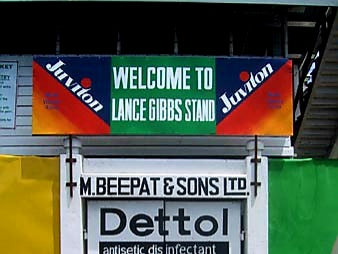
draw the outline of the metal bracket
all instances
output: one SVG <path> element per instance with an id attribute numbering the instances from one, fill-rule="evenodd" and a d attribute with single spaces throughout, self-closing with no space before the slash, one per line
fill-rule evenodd
<path id="1" fill-rule="evenodd" d="M 252 186 L 254 186 L 254 192 L 255 198 L 257 195 L 257 190 L 260 185 L 261 187 L 261 182 L 258 182 L 258 163 L 262 162 L 261 161 L 261 158 L 258 158 L 258 138 L 256 134 L 255 136 L 255 149 L 254 158 L 252 159 L 251 160 L 252 163 L 254 163 L 254 181 L 249 184 Z"/>
<path id="2" fill-rule="evenodd" d="M 76 158 L 73 158 L 72 147 L 72 135 L 69 135 L 69 158 L 66 158 L 66 163 L 69 163 L 69 182 L 66 182 L 66 187 L 69 187 L 70 189 L 70 196 L 72 199 L 73 195 L 73 188 L 77 186 L 77 183 L 73 181 L 73 163 L 76 163 Z"/>
<path id="3" fill-rule="evenodd" d="M 240 240 L 243 241 L 245 240 L 246 232 L 247 231 L 243 230 L 240 232 Z"/>
<path id="4" fill-rule="evenodd" d="M 83 229 L 83 238 L 84 240 L 88 240 L 88 234 L 87 229 Z"/>

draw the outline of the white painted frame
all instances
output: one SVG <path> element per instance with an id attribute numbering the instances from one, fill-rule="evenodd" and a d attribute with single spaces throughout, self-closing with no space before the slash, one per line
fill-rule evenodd
<path id="1" fill-rule="evenodd" d="M 73 197 L 70 196 L 70 191 L 66 184 L 69 180 L 69 163 L 66 162 L 67 154 L 60 155 L 60 225 L 61 254 L 84 254 L 86 233 L 84 227 L 84 213 L 86 208 L 84 204 L 85 199 L 90 197 L 81 197 L 79 190 L 80 176 L 88 174 L 106 175 L 109 171 L 115 175 L 130 175 L 151 174 L 157 172 L 158 174 L 175 176 L 181 174 L 200 174 L 209 175 L 246 174 L 249 187 L 249 195 L 245 198 L 238 199 L 243 204 L 244 216 L 245 254 L 268 254 L 268 161 L 267 157 L 261 157 L 261 151 L 263 146 L 260 142 L 258 148 L 259 148 L 258 155 L 261 161 L 257 166 L 257 178 L 261 185 L 258 189 L 257 197 L 254 194 L 254 187 L 250 187 L 250 182 L 254 181 L 254 163 L 252 163 L 253 156 L 249 156 L 244 159 L 233 160 L 219 159 L 88 159 L 79 154 L 72 154 L 76 161 L 73 165 L 73 181 L 77 182 Z M 248 148 L 253 154 L 253 143 L 248 143 Z M 237 200 L 234 196 L 223 200 Z"/>

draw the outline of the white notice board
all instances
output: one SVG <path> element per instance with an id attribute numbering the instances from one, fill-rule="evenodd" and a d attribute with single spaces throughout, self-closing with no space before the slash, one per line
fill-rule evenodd
<path id="1" fill-rule="evenodd" d="M 257 166 L 257 175 L 255 175 L 255 166 L 252 162 L 253 157 L 249 156 L 243 159 L 168 159 L 84 158 L 77 153 L 71 158 L 76 159 L 71 171 L 70 165 L 66 162 L 67 154 L 60 156 L 60 253 L 65 254 L 220 254 L 268 254 L 268 161 L 266 157 L 261 157 L 261 161 Z M 251 182 L 260 182 L 256 196 Z"/>
<path id="2" fill-rule="evenodd" d="M 11 61 L 1 61 L 0 64 L 0 128 L 15 128 L 15 120 L 16 104 L 17 82 L 17 62 Z"/>
<path id="3" fill-rule="evenodd" d="M 88 200 L 88 207 L 87 219 L 88 227 L 88 254 L 95 254 L 193 254 L 240 254 L 240 202 L 236 201 L 179 201 L 157 200 Z"/>

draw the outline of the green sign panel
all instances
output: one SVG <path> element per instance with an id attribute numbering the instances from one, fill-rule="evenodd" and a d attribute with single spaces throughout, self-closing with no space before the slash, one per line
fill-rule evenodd
<path id="1" fill-rule="evenodd" d="M 214 75 L 215 71 L 215 60 L 212 58 L 193 57 L 195 58 L 159 57 L 146 58 L 142 57 L 112 57 L 112 83 L 111 92 L 112 98 L 111 111 L 112 115 L 111 120 L 111 133 L 118 134 L 137 134 L 141 133 L 148 134 L 163 134 L 167 133 L 178 134 L 187 134 L 214 133 L 216 124 L 215 107 L 215 79 Z"/>

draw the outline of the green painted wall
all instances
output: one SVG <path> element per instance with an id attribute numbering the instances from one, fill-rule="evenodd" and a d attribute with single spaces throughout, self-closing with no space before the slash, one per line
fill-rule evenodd
<path id="1" fill-rule="evenodd" d="M 330 254 L 333 248 L 334 243 L 338 237 L 338 160 L 326 160 L 304 159 L 300 160 L 280 159 L 269 159 L 269 254 Z"/>

